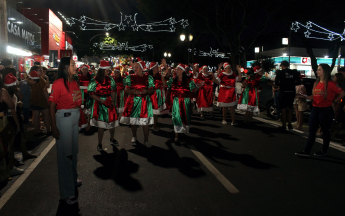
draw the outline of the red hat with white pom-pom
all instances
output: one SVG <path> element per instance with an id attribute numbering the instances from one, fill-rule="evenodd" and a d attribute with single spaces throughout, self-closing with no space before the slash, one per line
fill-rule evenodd
<path id="1" fill-rule="evenodd" d="M 232 66 L 227 62 L 226 61 L 223 65 L 224 69 L 227 69 L 225 68 Z"/>
<path id="2" fill-rule="evenodd" d="M 17 78 L 11 73 L 10 73 L 6 75 L 4 79 L 4 85 L 7 87 L 13 86 L 17 84 Z"/>
<path id="3" fill-rule="evenodd" d="M 183 64 L 178 64 L 177 68 L 179 68 L 183 70 L 184 72 L 185 70 L 185 65 Z"/>
<path id="4" fill-rule="evenodd" d="M 85 65 L 85 64 L 81 66 L 80 69 L 81 71 L 83 68 L 87 68 L 89 71 L 90 67 L 89 65 Z"/>
<path id="5" fill-rule="evenodd" d="M 114 69 L 114 71 L 116 71 L 120 72 L 121 70 L 119 66 L 116 66 Z"/>
<path id="6" fill-rule="evenodd" d="M 140 61 L 136 62 L 138 63 L 143 71 L 146 70 L 146 65 L 144 61 Z M 139 59 L 141 58 L 136 58 Z"/>
<path id="7" fill-rule="evenodd" d="M 260 66 L 259 66 L 255 66 L 253 69 L 255 74 L 263 70 L 262 69 Z"/>
<path id="8" fill-rule="evenodd" d="M 199 63 L 195 63 L 194 66 L 194 67 L 199 66 Z"/>
<path id="9" fill-rule="evenodd" d="M 101 60 L 99 69 L 109 69 L 110 67 L 110 62 L 105 60 Z"/>
<path id="10" fill-rule="evenodd" d="M 149 66 L 149 68 L 150 70 L 157 66 L 158 66 L 158 62 L 151 62 Z"/>
<path id="11" fill-rule="evenodd" d="M 28 76 L 31 80 L 32 79 L 39 79 L 39 76 L 36 70 L 34 70 L 32 71 L 28 74 Z"/>

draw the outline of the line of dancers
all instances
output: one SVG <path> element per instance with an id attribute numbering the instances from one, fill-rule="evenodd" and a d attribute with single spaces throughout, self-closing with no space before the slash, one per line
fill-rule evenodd
<path id="1" fill-rule="evenodd" d="M 175 135 L 175 144 L 180 145 L 179 133 L 189 133 L 193 106 L 195 102 L 201 118 L 204 118 L 204 113 L 208 112 L 213 120 L 214 90 L 214 83 L 219 84 L 217 106 L 221 107 L 223 115 L 222 124 L 227 125 L 227 114 L 229 108 L 232 121 L 230 125 L 237 125 L 235 118 L 235 106 L 239 110 L 245 111 L 244 123 L 251 123 L 253 114 L 259 114 L 259 101 L 260 81 L 265 78 L 263 68 L 259 66 L 254 67 L 251 75 L 242 82 L 242 75 L 240 65 L 235 66 L 237 71 L 233 71 L 231 65 L 227 62 L 218 64 L 218 70 L 213 74 L 206 65 L 199 67 L 199 63 L 191 64 L 179 64 L 174 68 L 167 65 L 166 60 L 162 59 L 160 65 L 156 62 L 151 62 L 148 67 L 139 57 L 128 65 L 124 65 L 111 68 L 109 61 L 102 60 L 97 73 L 93 74 L 88 65 L 80 66 L 80 72 L 75 78 L 79 83 L 82 94 L 82 110 L 86 117 L 86 122 L 80 123 L 80 127 L 89 130 L 91 126 L 98 127 L 98 142 L 97 151 L 103 151 L 102 141 L 105 128 L 110 131 L 110 140 L 114 145 L 119 144 L 115 138 L 115 128 L 122 124 L 130 125 L 132 132 L 131 142 L 136 143 L 138 126 L 143 126 L 144 144 L 147 148 L 151 147 L 149 140 L 149 126 L 152 125 L 152 130 L 159 131 L 157 124 L 159 115 L 169 113 L 172 117 Z M 243 86 L 238 92 L 236 86 L 239 82 Z"/>

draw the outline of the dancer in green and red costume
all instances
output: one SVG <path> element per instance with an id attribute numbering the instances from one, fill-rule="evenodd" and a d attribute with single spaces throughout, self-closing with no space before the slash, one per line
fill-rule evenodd
<path id="1" fill-rule="evenodd" d="M 92 99 L 88 105 L 89 110 L 91 117 L 90 122 L 91 126 L 95 126 L 98 127 L 98 143 L 97 150 L 102 152 L 102 142 L 104 131 L 104 129 L 109 129 L 110 135 L 111 136 L 110 141 L 114 144 L 119 144 L 114 137 L 115 133 L 115 127 L 119 126 L 118 118 L 115 105 L 116 97 L 116 84 L 114 80 L 111 76 L 105 75 L 110 68 L 110 62 L 102 60 L 99 69 L 95 78 L 91 79 L 87 90 L 89 94 Z"/>
<path id="2" fill-rule="evenodd" d="M 153 77 L 147 73 L 143 73 L 146 69 L 145 62 L 140 60 L 140 58 L 137 58 L 138 62 L 134 63 L 131 62 L 131 66 L 132 66 L 134 70 L 134 74 L 128 75 L 124 81 L 125 89 L 125 93 L 129 94 L 125 105 L 124 111 L 121 118 L 120 123 L 125 124 L 131 125 L 132 133 L 133 136 L 131 140 L 132 143 L 136 143 L 137 139 L 137 126 L 139 125 L 143 126 L 144 138 L 144 144 L 149 148 L 151 146 L 148 140 L 149 134 L 149 125 L 152 125 L 154 122 L 152 104 L 150 96 L 154 91 L 155 87 Z"/>
<path id="3" fill-rule="evenodd" d="M 124 90 L 125 88 L 123 83 L 124 79 L 123 75 L 122 77 L 121 75 L 119 66 L 115 67 L 113 72 L 111 75 L 115 81 L 116 85 L 117 92 L 116 97 L 116 107 L 118 114 L 119 118 L 121 117 L 124 110 L 125 102 L 126 104 L 127 95 Z"/>

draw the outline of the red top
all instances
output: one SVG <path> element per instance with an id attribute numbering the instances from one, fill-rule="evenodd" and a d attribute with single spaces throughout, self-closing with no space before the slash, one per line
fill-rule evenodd
<path id="1" fill-rule="evenodd" d="M 81 89 L 87 89 L 87 87 L 91 79 L 91 76 L 86 75 L 85 77 L 83 74 L 78 74 L 79 82 Z"/>
<path id="2" fill-rule="evenodd" d="M 71 82 L 67 82 L 68 88 L 69 86 L 69 92 L 65 87 L 63 78 L 61 78 L 56 80 L 53 84 L 51 94 L 48 100 L 57 104 L 57 108 L 58 110 L 63 109 L 71 109 L 77 106 L 80 107 L 82 103 L 82 96 L 77 82 L 75 81 Z"/>
<path id="3" fill-rule="evenodd" d="M 156 89 L 162 89 L 163 87 L 162 81 L 162 77 L 160 73 L 156 73 L 156 74 L 152 76 L 154 80 L 155 88 Z"/>
<path id="4" fill-rule="evenodd" d="M 328 107 L 332 106 L 333 100 L 334 100 L 336 95 L 341 93 L 343 91 L 341 87 L 339 87 L 334 81 L 330 81 L 328 82 L 327 91 L 327 97 L 324 101 L 325 87 L 324 83 L 319 82 L 313 90 L 313 106 L 316 107 Z"/>
<path id="5" fill-rule="evenodd" d="M 235 86 L 237 79 L 237 75 L 234 73 L 233 73 L 230 75 L 223 72 L 221 72 L 219 76 L 217 78 L 218 82 L 219 80 L 220 85 L 235 87 Z"/>
<path id="6" fill-rule="evenodd" d="M 202 86 L 206 86 L 213 87 L 213 76 L 211 75 L 200 73 L 199 74 L 196 80 L 195 79 L 196 83 L 200 83 L 200 82 L 204 81 L 204 85 Z"/>
<path id="7" fill-rule="evenodd" d="M 116 91 L 116 84 L 112 78 L 113 77 L 105 76 L 103 80 L 104 81 L 99 80 L 97 77 L 91 80 L 88 87 L 88 93 L 91 95 L 95 94 L 96 95 L 101 96 L 105 96 L 109 95 L 113 92 Z"/>
<path id="8" fill-rule="evenodd" d="M 140 76 L 136 74 L 132 74 L 126 77 L 126 87 L 137 90 L 141 91 L 145 89 L 150 89 L 154 88 L 154 82 L 152 76 L 151 77 L 148 73 L 144 73 L 143 76 Z"/>
<path id="9" fill-rule="evenodd" d="M 120 76 L 118 77 L 116 77 L 116 76 L 112 74 L 112 76 L 116 84 L 117 91 L 118 90 L 124 90 L 125 88 L 123 82 L 124 78 Z"/>

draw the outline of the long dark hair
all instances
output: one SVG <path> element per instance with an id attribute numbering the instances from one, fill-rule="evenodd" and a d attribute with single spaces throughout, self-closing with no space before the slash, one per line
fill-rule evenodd
<path id="1" fill-rule="evenodd" d="M 61 57 L 60 63 L 58 69 L 57 75 L 57 79 L 62 78 L 63 78 L 64 82 L 64 84 L 68 92 L 69 92 L 69 88 L 67 84 L 68 80 L 68 69 L 70 65 L 70 63 L 71 57 L 63 57 L 62 59 Z"/>
<path id="2" fill-rule="evenodd" d="M 325 91 L 324 100 L 328 99 L 327 98 L 327 95 L 328 83 L 331 79 L 331 69 L 329 65 L 327 64 L 321 64 L 318 66 L 322 67 L 324 76 L 324 85 Z M 315 82 L 313 89 L 313 92 L 315 88 L 320 81 L 320 76 L 318 76 L 316 81 Z"/>
<path id="3" fill-rule="evenodd" d="M 97 73 L 95 78 L 99 80 L 99 81 L 103 81 L 105 78 L 105 73 L 106 69 L 98 69 Z"/>
<path id="4" fill-rule="evenodd" d="M 182 85 L 186 85 L 187 83 L 187 76 L 185 70 L 182 74 Z M 175 77 L 173 82 L 176 83 L 178 82 L 178 77 L 176 74 L 176 77 Z"/>

